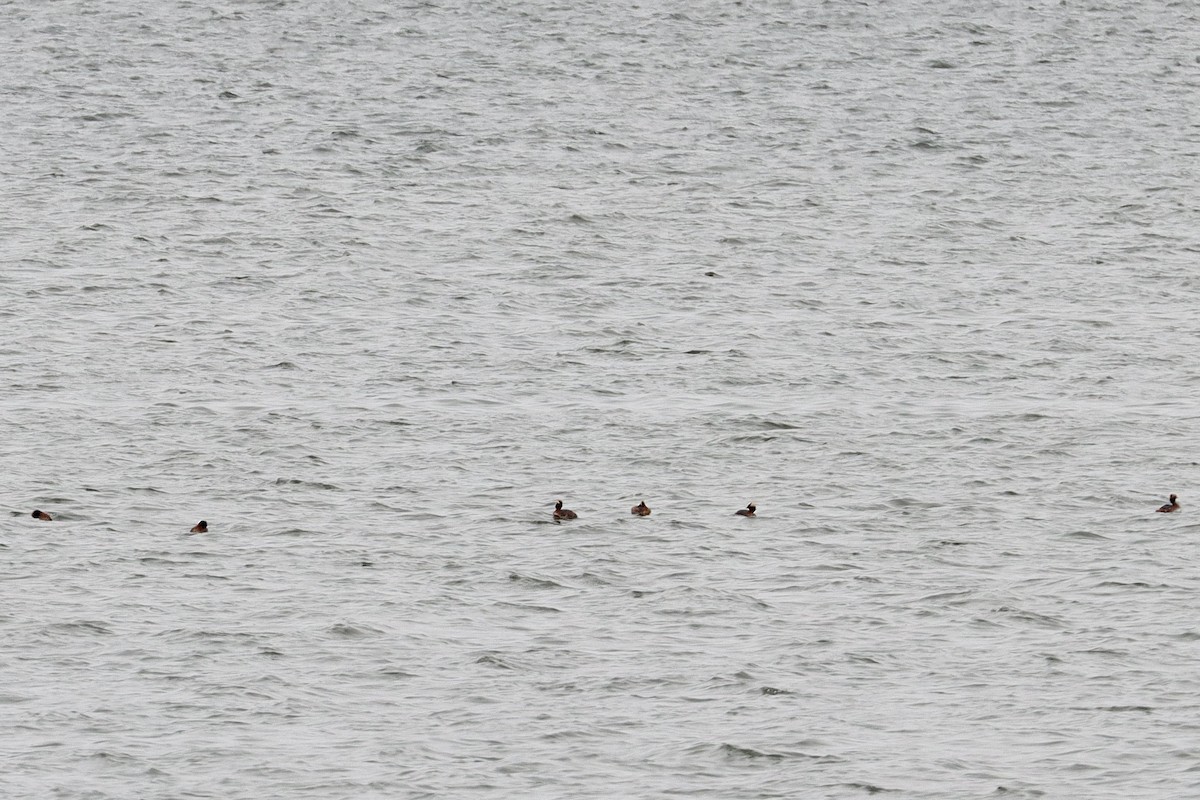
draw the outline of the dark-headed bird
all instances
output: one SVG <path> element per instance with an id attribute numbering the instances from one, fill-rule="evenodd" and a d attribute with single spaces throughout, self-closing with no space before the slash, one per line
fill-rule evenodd
<path id="1" fill-rule="evenodd" d="M 1178 511 L 1181 507 L 1177 500 L 1177 496 L 1174 494 L 1169 494 L 1169 503 L 1163 505 L 1156 510 L 1159 512 L 1168 513 Z"/>

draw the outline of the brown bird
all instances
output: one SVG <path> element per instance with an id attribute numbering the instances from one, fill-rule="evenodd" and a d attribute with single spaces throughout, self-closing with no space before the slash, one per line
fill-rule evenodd
<path id="1" fill-rule="evenodd" d="M 1177 496 L 1174 494 L 1170 494 L 1169 499 L 1169 503 L 1163 505 L 1157 509 L 1157 512 L 1161 512 L 1168 513 L 1178 511 L 1181 507 L 1177 500 Z"/>
<path id="2" fill-rule="evenodd" d="M 555 505 L 555 509 L 553 513 L 553 518 L 556 520 L 572 520 L 577 518 L 577 514 L 571 510 L 562 508 L 563 502 L 559 499 Z"/>
<path id="3" fill-rule="evenodd" d="M 631 514 L 639 516 L 647 516 L 651 514 L 651 509 L 647 506 L 643 500 L 636 506 L 632 507 Z"/>
<path id="4" fill-rule="evenodd" d="M 40 510 L 34 510 L 31 515 L 32 518 L 43 521 L 51 521 L 53 520 L 52 516 L 47 513 Z"/>
<path id="5" fill-rule="evenodd" d="M 201 520 L 194 526 L 190 529 L 190 533 L 204 533 L 208 531 L 208 526 L 206 520 Z"/>
<path id="6" fill-rule="evenodd" d="M 737 515 L 748 517 L 755 517 L 756 505 L 752 502 L 747 505 L 746 509 L 740 509 L 734 513 Z"/>

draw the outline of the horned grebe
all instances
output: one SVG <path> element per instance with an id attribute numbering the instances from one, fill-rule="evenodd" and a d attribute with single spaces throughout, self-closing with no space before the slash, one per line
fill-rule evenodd
<path id="1" fill-rule="evenodd" d="M 573 511 L 563 508 L 563 502 L 559 499 L 555 505 L 555 510 L 552 517 L 556 520 L 571 520 L 577 518 L 577 514 Z"/>
<path id="2" fill-rule="evenodd" d="M 1163 505 L 1157 509 L 1157 512 L 1161 512 L 1168 513 L 1177 511 L 1182 507 L 1178 504 L 1176 494 L 1170 494 L 1169 499 L 1169 503 Z"/>
<path id="3" fill-rule="evenodd" d="M 208 531 L 208 526 L 206 520 L 201 520 L 194 526 L 190 529 L 190 533 L 203 533 Z"/>
<path id="4" fill-rule="evenodd" d="M 52 521 L 53 518 L 47 513 L 36 509 L 32 512 L 31 517 L 42 521 Z"/>
<path id="5" fill-rule="evenodd" d="M 636 506 L 632 507 L 631 514 L 639 516 L 647 516 L 651 514 L 651 509 L 647 506 L 643 500 Z"/>
<path id="6" fill-rule="evenodd" d="M 734 513 L 738 515 L 748 517 L 755 517 L 756 505 L 752 502 L 747 505 L 746 509 L 740 509 Z"/>

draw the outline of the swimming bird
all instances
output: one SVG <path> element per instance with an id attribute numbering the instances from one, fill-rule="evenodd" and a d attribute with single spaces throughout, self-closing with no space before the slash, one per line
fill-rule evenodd
<path id="1" fill-rule="evenodd" d="M 1168 513 L 1178 511 L 1181 507 L 1177 500 L 1177 496 L 1174 494 L 1170 494 L 1169 499 L 1169 503 L 1163 505 L 1157 509 L 1157 512 L 1161 512 Z"/>
<path id="2" fill-rule="evenodd" d="M 756 505 L 752 502 L 747 505 L 746 509 L 740 509 L 734 513 L 737 515 L 748 517 L 755 517 Z"/>
<path id="3" fill-rule="evenodd" d="M 47 513 L 36 509 L 32 512 L 31 517 L 42 521 L 51 521 L 53 520 L 52 516 Z"/>
<path id="4" fill-rule="evenodd" d="M 571 520 L 577 518 L 577 514 L 573 511 L 563 508 L 563 502 L 559 499 L 555 505 L 555 509 L 553 513 L 553 518 L 556 520 Z"/>
<path id="5" fill-rule="evenodd" d="M 194 526 L 190 529 L 190 533 L 204 533 L 208 531 L 208 526 L 206 520 L 201 520 Z"/>
<path id="6" fill-rule="evenodd" d="M 647 516 L 651 514 L 651 509 L 647 506 L 643 500 L 636 506 L 632 507 L 631 514 L 639 516 Z"/>

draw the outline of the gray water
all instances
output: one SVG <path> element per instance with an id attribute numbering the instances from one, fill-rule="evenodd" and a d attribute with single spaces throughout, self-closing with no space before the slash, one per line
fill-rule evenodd
<path id="1" fill-rule="evenodd" d="M 1197 621 L 1196 394 L 1200 383 L 1197 10 L 1185 3 L 608 3 L 15 1 L 0 5 L 0 363 L 3 367 L 0 562 L 0 795 L 9 798 L 983 798 L 1182 798 L 1200 795 L 1200 625 Z M 556 498 L 580 514 L 572 524 L 551 522 Z M 1169 492 L 1179 493 L 1183 514 L 1154 514 Z M 655 510 L 642 520 L 627 513 L 642 498 Z M 732 515 L 754 500 L 757 519 Z"/>

